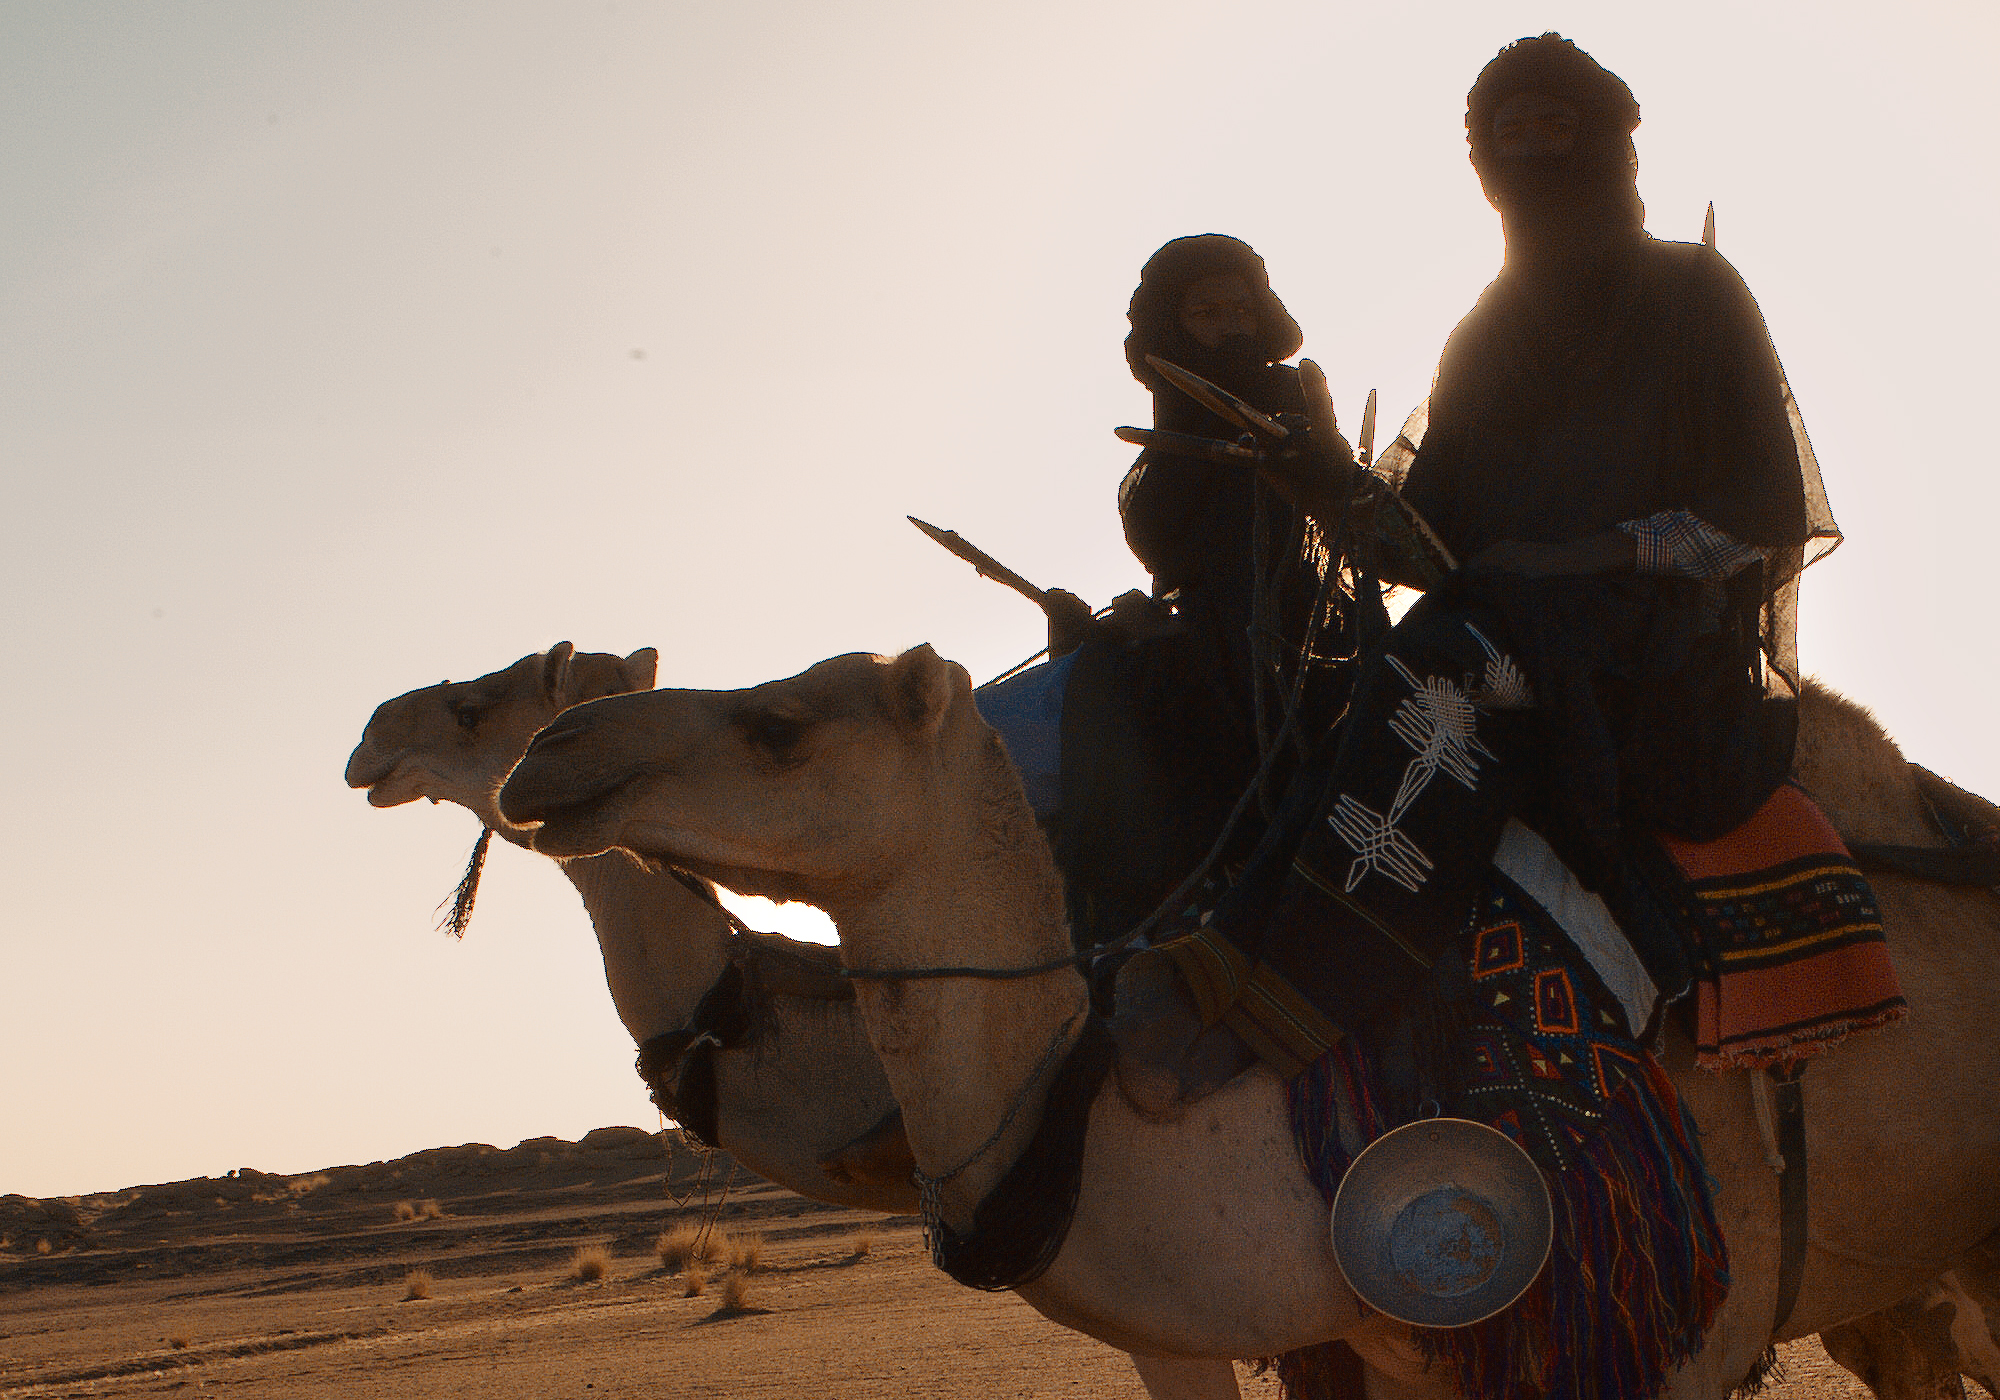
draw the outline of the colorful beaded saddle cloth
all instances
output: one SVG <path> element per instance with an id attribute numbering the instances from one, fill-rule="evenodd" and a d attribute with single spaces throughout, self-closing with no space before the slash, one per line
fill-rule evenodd
<path id="1" fill-rule="evenodd" d="M 1419 1108 L 1483 1121 L 1517 1140 L 1542 1168 L 1556 1206 L 1556 1240 L 1549 1266 L 1526 1296 L 1494 1318 L 1469 1328 L 1417 1333 L 1424 1347 L 1475 1400 L 1645 1400 L 1699 1347 L 1728 1288 L 1727 1250 L 1717 1230 L 1697 1136 L 1670 1082 L 1631 1031 L 1653 1018 L 1614 960 L 1594 952 L 1570 899 L 1531 880 L 1533 864 L 1512 858 L 1489 876 L 1459 943 L 1410 1013 L 1414 1034 L 1381 1058 L 1408 1060 L 1430 1101 Z M 1752 1068 L 1824 1052 L 1853 1031 L 1881 1026 L 1905 1014 L 1871 889 L 1823 816 L 1801 791 L 1784 787 L 1741 829 L 1713 843 L 1661 842 L 1683 891 L 1678 917 L 1696 949 L 1695 1030 L 1702 1065 Z M 1411 1117 L 1410 1093 L 1397 1094 L 1398 1070 L 1350 1038 L 1322 1054 L 1291 1082 L 1292 1125 L 1305 1163 L 1329 1204 L 1357 1144 L 1341 1142 L 1335 1105 L 1350 1104 L 1368 1141 Z M 1278 1358 L 1278 1373 L 1297 1400 L 1331 1400 L 1344 1374 L 1334 1348 L 1315 1347 Z"/>

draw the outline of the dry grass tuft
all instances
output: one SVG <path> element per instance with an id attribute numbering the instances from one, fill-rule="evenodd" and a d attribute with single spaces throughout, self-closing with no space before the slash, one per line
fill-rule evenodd
<path id="1" fill-rule="evenodd" d="M 416 1205 L 412 1202 L 406 1200 L 397 1202 L 394 1207 L 394 1219 L 399 1223 L 406 1223 L 413 1222 L 419 1217 Z"/>
<path id="2" fill-rule="evenodd" d="M 305 1195 L 331 1183 L 331 1176 L 324 1171 L 306 1176 L 291 1179 L 288 1183 L 289 1190 L 296 1195 Z"/>
<path id="3" fill-rule="evenodd" d="M 686 1270 L 684 1286 L 684 1297 L 698 1297 L 703 1295 L 706 1289 L 707 1277 L 705 1270 L 698 1265 L 690 1265 Z"/>
<path id="4" fill-rule="evenodd" d="M 701 1232 L 698 1226 L 682 1224 L 658 1235 L 654 1246 L 662 1269 L 670 1273 L 679 1272 L 698 1258 Z"/>
<path id="5" fill-rule="evenodd" d="M 608 1270 L 610 1259 L 609 1252 L 602 1246 L 592 1245 L 579 1248 L 573 1256 L 571 1270 L 571 1277 L 579 1282 L 594 1282 L 603 1278 Z"/>
<path id="6" fill-rule="evenodd" d="M 438 1201 L 434 1199 L 424 1199 L 416 1208 L 418 1218 L 422 1220 L 440 1220 L 446 1218 L 446 1213 Z"/>
<path id="7" fill-rule="evenodd" d="M 871 1252 L 876 1238 L 872 1232 L 863 1231 L 855 1234 L 851 1240 L 850 1258 L 857 1260 L 867 1257 Z"/>
<path id="8" fill-rule="evenodd" d="M 53 1248 L 50 1241 L 45 1238 L 40 1238 L 36 1244 L 36 1254 L 45 1256 L 51 1253 Z"/>
<path id="9" fill-rule="evenodd" d="M 764 1239 L 759 1233 L 745 1236 L 731 1238 L 728 1242 L 728 1267 L 741 1274 L 756 1273 L 761 1267 Z"/>
<path id="10" fill-rule="evenodd" d="M 404 1302 L 430 1298 L 435 1280 L 429 1271 L 420 1269 L 409 1272 L 406 1276 Z"/>
<path id="11" fill-rule="evenodd" d="M 168 1338 L 169 1346 L 175 1350 L 186 1350 L 191 1344 L 191 1338 L 185 1335 L 176 1334 Z"/>
<path id="12" fill-rule="evenodd" d="M 725 1311 L 740 1311 L 746 1307 L 749 1294 L 749 1278 L 744 1272 L 732 1271 L 724 1279 L 722 1289 L 722 1304 Z"/>

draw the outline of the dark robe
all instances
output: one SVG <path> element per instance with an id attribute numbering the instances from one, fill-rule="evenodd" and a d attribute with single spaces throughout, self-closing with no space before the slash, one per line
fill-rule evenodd
<path id="1" fill-rule="evenodd" d="M 1564 852 L 1600 869 L 1617 837 L 1618 805 L 1648 825 L 1710 840 L 1744 820 L 1789 771 L 1796 714 L 1788 693 L 1767 700 L 1764 661 L 1791 649 L 1773 636 L 1771 599 L 1814 532 L 1784 376 L 1755 301 L 1735 270 L 1712 248 L 1637 237 L 1590 278 L 1568 283 L 1566 303 L 1538 299 L 1520 278 L 1503 273 L 1454 332 L 1441 359 L 1428 430 L 1402 491 L 1462 562 L 1501 540 L 1566 543 L 1663 511 L 1685 510 L 1737 540 L 1770 551 L 1770 563 L 1719 585 L 1656 577 L 1531 580 L 1467 571 L 1439 591 L 1494 610 L 1545 709 L 1546 764 L 1560 770 L 1547 819 L 1596 849 Z M 1600 633 L 1627 639 L 1607 652 Z"/>
<path id="2" fill-rule="evenodd" d="M 1305 546 L 1306 524 L 1248 467 L 1150 450 L 1142 454 L 1120 487 L 1120 509 L 1131 548 L 1153 576 L 1156 596 L 1173 596 L 1174 620 L 1164 632 L 1131 642 L 1102 631 L 1079 650 L 1064 708 L 1062 759 L 1063 806 L 1049 830 L 1068 885 L 1073 928 L 1085 945 L 1115 939 L 1145 917 L 1205 856 L 1260 767 L 1258 668 L 1252 645 L 1260 566 L 1272 592 L 1266 603 L 1274 630 L 1293 643 L 1283 673 L 1289 675 L 1321 584 Z M 1266 413 L 1303 412 L 1297 369 L 1284 364 L 1243 368 L 1214 363 L 1180 345 L 1178 358 Z M 1155 389 L 1155 427 L 1230 441 L 1240 432 L 1170 385 Z M 1302 732 L 1323 730 L 1338 673 L 1316 666 L 1305 700 L 1317 715 Z M 1222 858 L 1225 869 L 1246 857 L 1262 831 L 1262 812 L 1253 806 Z M 1281 719 L 1282 695 L 1267 675 L 1262 719 L 1268 733 Z M 1274 765 L 1269 790 L 1280 792 L 1293 767 L 1289 760 Z M 1330 616 L 1332 634 L 1344 624 Z"/>
<path id="3" fill-rule="evenodd" d="M 1539 306 L 1518 280 L 1502 274 L 1453 332 L 1440 363 L 1427 432 L 1402 491 L 1462 562 L 1498 541 L 1567 542 L 1662 510 L 1685 509 L 1743 543 L 1772 548 L 1803 546 L 1808 532 L 1800 463 L 1787 411 L 1783 375 L 1755 301 L 1734 270 L 1714 249 L 1641 237 L 1613 261 L 1596 285 L 1574 289 L 1573 306 Z"/>

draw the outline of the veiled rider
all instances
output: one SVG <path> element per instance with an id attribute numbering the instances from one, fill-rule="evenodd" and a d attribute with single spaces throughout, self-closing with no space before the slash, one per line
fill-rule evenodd
<path id="1" fill-rule="evenodd" d="M 1344 621 L 1323 597 L 1325 558 L 1315 526 L 1243 462 L 1220 462 L 1157 443 L 1143 452 L 1120 486 L 1119 503 L 1128 543 L 1154 579 L 1155 624 L 1138 637 L 1116 625 L 1096 629 L 1076 658 L 1063 719 L 1063 808 L 1052 828 L 1081 943 L 1124 935 L 1203 859 L 1270 747 L 1282 742 L 1288 751 L 1265 786 L 1275 796 L 1304 743 L 1281 737 L 1301 652 L 1318 639 L 1338 638 Z M 1164 380 L 1148 355 L 1176 363 L 1270 415 L 1302 413 L 1305 403 L 1296 367 L 1282 362 L 1302 346 L 1301 330 L 1272 289 L 1264 261 L 1241 239 L 1212 233 L 1173 239 L 1147 259 L 1131 299 L 1124 353 L 1135 378 L 1153 392 L 1155 430 L 1207 439 L 1232 440 L 1240 431 Z M 1334 669 L 1312 663 L 1301 703 L 1324 727 Z M 1239 861 L 1254 845 L 1264 813 L 1252 811 L 1229 854 Z M 1063 648 L 1063 614 L 1052 611 L 1052 652 Z"/>
<path id="2" fill-rule="evenodd" d="M 1667 992 L 1685 984 L 1687 969 L 1647 876 L 1644 832 L 1708 841 L 1742 823 L 1789 774 L 1797 722 L 1791 603 L 1799 570 L 1838 540 L 1812 456 L 1758 308 L 1739 276 L 1712 247 L 1658 241 L 1645 233 L 1631 136 L 1640 112 L 1626 85 L 1558 34 L 1513 43 L 1486 67 L 1467 97 L 1471 161 L 1506 233 L 1505 266 L 1444 348 L 1422 444 L 1401 488 L 1462 564 L 1418 602 L 1359 674 L 1338 751 L 1287 841 L 1269 838 L 1249 881 L 1217 911 L 1212 932 L 1168 945 L 1203 1005 L 1280 1068 L 1302 1068 L 1344 1034 L 1380 1025 L 1459 934 L 1508 816 L 1522 815 L 1609 905 Z"/>

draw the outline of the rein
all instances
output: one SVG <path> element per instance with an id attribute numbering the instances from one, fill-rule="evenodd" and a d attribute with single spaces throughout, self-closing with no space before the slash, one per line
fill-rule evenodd
<path id="1" fill-rule="evenodd" d="M 913 1170 L 912 1177 L 919 1190 L 920 1206 L 926 1238 L 935 1257 L 938 1252 L 938 1242 L 945 1228 L 942 1216 L 941 1190 L 944 1185 L 962 1173 L 997 1144 L 1012 1124 L 1038 1082 L 1064 1046 L 1070 1030 L 1086 1015 L 1087 1008 L 1073 1014 L 1059 1025 L 1035 1066 L 1028 1074 L 996 1127 L 986 1140 L 953 1167 L 940 1174 L 930 1176 L 919 1169 Z"/>

